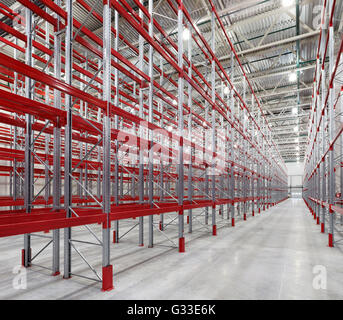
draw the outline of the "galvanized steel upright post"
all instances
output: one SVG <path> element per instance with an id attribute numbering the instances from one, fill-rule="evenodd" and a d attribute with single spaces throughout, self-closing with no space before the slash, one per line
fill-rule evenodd
<path id="1" fill-rule="evenodd" d="M 329 128 L 328 126 L 329 134 L 329 141 L 330 147 L 328 157 L 329 165 L 328 169 L 329 181 L 329 190 L 328 201 L 329 205 L 334 205 L 335 187 L 334 157 L 334 140 L 333 142 L 335 126 L 334 103 L 334 84 L 329 84 L 328 114 Z M 332 21 L 329 24 L 329 38 L 328 42 L 329 60 L 329 77 L 331 78 L 334 68 L 335 63 L 334 60 L 334 31 Z M 331 248 L 334 244 L 334 227 L 335 213 L 330 206 L 329 213 L 329 236 L 328 243 Z M 333 4 L 333 0 L 329 0 L 329 12 L 332 12 Z"/>
<path id="2" fill-rule="evenodd" d="M 106 101 L 106 110 L 104 110 L 103 121 L 103 201 L 102 206 L 106 217 L 102 227 L 102 290 L 107 291 L 113 289 L 113 273 L 112 266 L 110 263 L 110 223 L 111 201 L 111 120 L 110 116 L 111 102 L 111 8 L 108 0 L 104 0 L 103 5 L 103 100 Z M 118 96 L 118 91 L 115 92 L 116 96 Z M 115 18 L 118 19 L 118 15 L 116 14 Z M 118 34 L 118 29 L 116 31 Z"/>
<path id="3" fill-rule="evenodd" d="M 71 218 L 72 214 L 71 210 L 72 202 L 72 183 L 71 179 L 72 169 L 72 96 L 66 94 L 65 100 L 67 115 L 67 122 L 65 128 L 65 161 L 64 168 L 65 172 L 64 177 L 64 201 L 67 218 Z M 72 50 L 73 28 L 73 0 L 67 0 L 66 5 L 67 16 L 65 36 L 65 82 L 70 85 L 72 81 Z M 64 278 L 71 278 L 71 227 L 64 228 Z"/>
<path id="4" fill-rule="evenodd" d="M 25 117 L 26 122 L 25 141 L 25 166 L 24 173 L 25 171 L 24 182 L 24 197 L 25 209 L 26 213 L 30 213 L 32 208 L 33 185 L 32 184 L 33 173 L 32 166 L 33 161 L 31 148 L 33 148 L 32 141 L 33 141 L 32 136 L 32 117 L 30 114 L 26 114 Z M 32 66 L 33 62 L 32 57 L 32 40 L 33 35 L 32 24 L 33 24 L 32 13 L 30 9 L 26 7 L 25 12 L 25 16 L 26 24 L 25 28 L 26 36 L 26 40 L 25 61 L 28 66 Z M 29 267 L 31 264 L 31 238 L 30 234 L 24 234 L 24 247 L 22 255 L 23 259 L 22 263 L 25 267 Z M 25 77 L 25 94 L 26 98 L 32 99 L 32 82 L 29 77 Z"/>
<path id="5" fill-rule="evenodd" d="M 154 139 L 153 130 L 149 130 L 149 139 L 150 143 L 149 150 L 148 173 L 149 171 L 148 182 L 148 187 L 149 203 L 151 209 L 154 205 L 153 201 L 154 193 L 154 176 L 153 172 L 154 168 Z M 154 105 L 153 96 L 154 85 L 153 82 L 154 81 L 153 74 L 153 47 L 150 43 L 149 47 L 148 60 L 149 60 L 148 71 L 149 80 L 148 103 L 149 110 L 148 115 L 148 119 L 149 123 L 153 123 L 153 103 Z M 148 29 L 149 27 L 149 36 L 153 39 L 153 0 L 149 0 L 148 6 L 149 16 Z M 148 221 L 149 231 L 149 247 L 153 247 L 153 215 L 149 215 Z"/>
<path id="6" fill-rule="evenodd" d="M 119 156 L 118 152 L 119 148 L 119 144 L 118 140 L 115 141 L 114 170 L 114 187 L 113 185 L 114 193 L 114 197 L 115 205 L 118 206 L 119 204 L 119 183 L 120 185 L 119 176 Z M 114 105 L 119 108 L 119 73 L 117 68 L 115 68 L 114 73 L 114 80 L 115 94 Z M 119 38 L 119 15 L 117 11 L 115 11 L 115 15 L 114 19 L 115 27 L 116 32 L 114 42 L 114 50 L 118 52 Z M 114 242 L 118 243 L 120 238 L 119 235 L 119 220 L 114 220 L 114 233 L 113 238 Z M 116 130 L 119 130 L 119 122 L 118 115 L 114 115 L 114 126 Z M 115 57 L 114 59 L 116 63 L 118 63 L 118 59 Z M 110 49 L 111 45 L 112 41 L 110 41 Z"/>
<path id="7" fill-rule="evenodd" d="M 325 105 L 326 89 L 325 85 L 326 81 L 326 75 L 325 68 L 320 68 L 321 72 L 322 84 L 321 89 L 321 109 L 323 109 L 323 113 L 322 117 L 323 117 L 321 125 L 321 152 L 323 155 L 326 151 L 326 136 L 325 131 L 326 133 L 327 115 L 327 110 Z M 321 179 L 322 181 L 322 200 L 326 202 L 327 194 L 327 181 L 326 172 L 327 157 L 324 157 L 321 165 L 322 171 L 321 169 L 322 175 Z M 321 63 L 324 63 L 325 45 L 326 38 L 327 34 L 327 28 L 324 27 L 322 30 L 321 47 L 320 53 L 321 59 Z M 326 214 L 327 210 L 325 206 L 322 206 L 321 215 L 321 232 L 324 233 L 326 225 Z"/>
<path id="8" fill-rule="evenodd" d="M 177 185 L 178 191 L 178 204 L 180 207 L 178 214 L 179 242 L 179 252 L 185 252 L 184 223 L 184 211 L 183 207 L 184 193 L 184 172 L 183 145 L 184 125 L 183 108 L 184 96 L 183 61 L 183 0 L 178 0 L 178 65 L 179 69 L 178 80 L 178 124 L 179 146 L 178 161 L 177 165 L 178 173 L 178 181 Z"/>
<path id="9" fill-rule="evenodd" d="M 243 138 L 243 145 L 242 143 L 243 149 L 243 163 L 244 169 L 243 167 L 242 185 L 243 193 L 242 191 L 243 203 L 243 218 L 246 222 L 247 218 L 247 204 L 246 200 L 247 194 L 247 169 L 246 171 L 247 165 L 247 158 L 246 154 L 247 150 L 247 141 L 245 137 L 241 137 Z M 242 110 L 242 116 L 241 120 L 243 124 L 243 134 L 246 135 L 247 133 L 247 127 L 246 123 L 247 121 L 246 110 L 244 107 Z M 243 76 L 243 96 L 244 104 L 246 101 L 246 80 Z"/>
<path id="10" fill-rule="evenodd" d="M 67 114 L 67 122 L 65 128 L 65 161 L 64 168 L 65 172 L 64 179 L 64 201 L 67 218 L 71 218 L 72 214 L 71 210 L 72 200 L 72 185 L 71 181 L 72 165 L 72 97 L 69 95 L 65 95 L 65 102 Z M 72 7 L 73 5 L 72 0 L 67 0 L 66 5 L 67 17 L 65 35 L 66 39 L 65 52 L 65 82 L 70 85 L 72 80 L 72 50 L 73 28 L 73 12 Z M 71 227 L 64 228 L 64 278 L 71 278 Z"/>
<path id="11" fill-rule="evenodd" d="M 191 142 L 191 147 L 190 145 L 189 151 L 190 157 L 188 165 L 188 200 L 190 204 L 192 203 L 193 193 L 193 177 L 192 164 L 194 153 L 192 134 L 192 85 L 188 82 L 188 106 L 190 110 L 188 117 L 188 137 Z M 189 78 L 192 78 L 192 35 L 191 37 L 192 31 L 190 25 L 188 31 L 189 29 L 190 36 L 188 40 L 188 58 L 189 64 L 188 74 Z M 188 212 L 189 233 L 192 233 L 193 221 L 192 209 L 189 209 Z"/>
<path id="12" fill-rule="evenodd" d="M 59 120 L 53 130 L 53 187 L 52 185 L 53 193 L 53 210 L 58 212 L 61 208 L 61 140 L 61 124 Z M 54 33 L 54 75 L 56 79 L 61 79 L 61 43 L 60 20 L 60 16 L 56 14 L 56 18 L 58 23 L 58 26 Z M 60 231 L 60 229 L 53 230 L 53 263 L 52 270 L 54 276 L 60 274 Z M 54 107 L 57 109 L 61 109 L 61 91 L 54 89 Z M 57 0 L 55 4 L 60 5 L 60 0 Z"/>
<path id="13" fill-rule="evenodd" d="M 143 205 L 144 201 L 144 152 L 142 144 L 139 148 L 139 169 L 138 188 L 139 204 Z M 139 33 L 139 49 L 138 64 L 138 68 L 143 72 L 144 64 L 144 38 Z M 139 246 L 144 246 L 144 218 L 142 215 L 139 219 Z M 144 116 L 143 109 L 144 100 L 143 93 L 143 89 L 141 84 L 139 87 L 139 116 L 142 120 Z M 140 144 L 144 136 L 144 128 L 142 124 L 139 124 L 138 131 L 139 131 L 138 135 L 140 139 Z M 143 19 L 143 12 L 139 7 L 139 15 L 140 19 Z M 141 5 L 143 2 L 143 0 L 140 0 Z"/>
<path id="14" fill-rule="evenodd" d="M 230 198 L 231 202 L 230 204 L 231 220 L 231 224 L 233 228 L 235 225 L 235 175 L 234 170 L 235 168 L 234 163 L 235 159 L 234 144 L 234 113 L 235 109 L 234 90 L 231 90 L 230 95 L 230 106 L 231 110 L 230 115 L 230 119 L 232 124 L 230 126 L 230 135 L 231 145 L 230 154 L 231 152 L 230 161 Z M 234 75 L 234 55 L 232 51 L 231 56 L 231 79 L 233 79 Z"/>
<path id="15" fill-rule="evenodd" d="M 212 233 L 214 236 L 217 235 L 216 216 L 216 157 L 217 142 L 216 139 L 216 119 L 215 100 L 216 96 L 215 87 L 215 79 L 216 75 L 215 66 L 215 58 L 213 55 L 211 62 L 211 75 L 212 97 L 211 124 L 212 130 L 211 134 L 212 138 L 212 142 L 211 145 L 212 149 L 211 166 L 211 187 L 212 195 L 211 193 L 212 199 Z M 216 25 L 215 24 L 215 15 L 213 9 L 211 15 L 211 49 L 214 55 L 215 53 L 215 34 L 216 36 L 215 29 Z"/>

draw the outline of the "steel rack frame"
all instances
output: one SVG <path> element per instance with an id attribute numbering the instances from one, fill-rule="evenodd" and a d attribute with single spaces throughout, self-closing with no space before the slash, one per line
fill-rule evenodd
<path id="1" fill-rule="evenodd" d="M 72 0 L 42 0 L 38 1 L 20 0 L 21 11 L 15 11 L 1 4 L 1 14 L 5 13 L 12 23 L 0 22 L 0 29 L 6 33 L 0 39 L 15 54 L 0 53 L 0 146 L 1 174 L 9 178 L 8 195 L 1 198 L 0 237 L 24 234 L 22 265 L 30 268 L 33 259 L 52 244 L 52 275 L 60 275 L 60 229 L 64 229 L 63 277 L 67 279 L 74 275 L 89 278 L 73 272 L 71 260 L 73 251 L 85 262 L 93 273 L 93 280 L 101 282 L 103 290 L 111 290 L 113 286 L 113 271 L 110 246 L 121 241 L 127 233 L 138 229 L 138 246 L 144 246 L 145 225 L 148 233 L 148 247 L 154 247 L 154 229 L 163 233 L 175 222 L 177 226 L 178 252 L 186 251 L 185 216 L 189 234 L 194 232 L 194 222 L 211 228 L 211 235 L 217 236 L 217 227 L 234 227 L 238 219 L 245 220 L 287 199 L 287 176 L 284 163 L 271 136 L 271 131 L 263 111 L 212 0 L 205 1 L 211 16 L 212 43 L 207 42 L 187 9 L 187 2 L 167 0 L 155 8 L 154 0 L 149 0 L 146 7 L 141 0 L 133 0 L 134 8 L 126 1 L 106 0 L 93 7 L 84 0 L 76 0 L 78 5 L 102 25 L 101 32 L 93 32 L 87 28 L 87 21 L 77 21 Z M 102 274 L 92 266 L 76 245 L 85 241 L 76 238 L 72 231 L 74 226 L 85 226 L 92 241 L 87 242 L 102 247 Z M 50 230 L 52 234 L 47 245 L 34 256 L 31 251 L 31 237 Z M 221 39 L 231 53 L 230 65 L 224 68 L 216 55 L 217 39 Z M 174 21 L 175 36 L 163 28 L 164 18 Z M 121 231 L 120 221 L 139 218 L 127 231 Z M 243 87 L 235 87 L 232 82 L 234 74 L 243 76 Z M 102 234 L 98 235 L 91 226 L 97 223 L 102 225 Z M 134 35 L 136 42 L 128 41 L 127 32 Z M 176 213 L 176 217 L 165 221 L 166 216 Z M 200 215 L 194 211 L 203 210 Z"/>
<path id="2" fill-rule="evenodd" d="M 305 168 L 303 198 L 321 232 L 328 232 L 328 246 L 332 247 L 343 239 L 335 239 L 335 233 L 340 237 L 343 219 L 342 202 L 343 175 L 342 162 L 343 101 L 342 96 L 343 89 L 342 80 L 342 66 L 343 34 L 338 31 L 337 24 L 340 20 L 335 17 L 340 13 L 336 9 L 338 4 L 333 0 L 327 0 L 322 3 L 322 16 L 315 71 L 309 127 L 308 143 L 305 160 Z M 340 218 L 336 218 L 337 214 Z"/>

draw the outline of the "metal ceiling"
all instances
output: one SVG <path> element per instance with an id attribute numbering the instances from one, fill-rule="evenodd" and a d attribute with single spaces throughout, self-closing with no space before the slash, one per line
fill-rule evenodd
<path id="1" fill-rule="evenodd" d="M 273 133 L 273 138 L 286 162 L 303 160 L 307 134 L 307 125 L 312 93 L 312 85 L 319 31 L 321 0 L 288 0 L 289 6 L 284 6 L 282 0 L 249 0 L 245 1 L 237 0 L 214 0 L 215 4 L 225 26 L 264 110 Z M 211 35 L 209 13 L 209 3 L 205 0 L 188 0 L 184 3 L 201 32 L 208 41 Z M 175 41 L 177 39 L 176 16 L 172 11 L 166 0 L 156 0 L 154 6 L 154 16 Z M 102 32 L 102 24 L 89 14 L 75 0 L 74 5 L 74 13 L 79 21 L 84 21 L 85 26 L 100 36 Z M 231 52 L 227 43 L 223 39 L 222 34 L 218 32 L 216 36 L 216 54 L 222 62 L 223 66 L 229 69 Z M 132 43 L 137 42 L 138 34 L 123 19 L 119 31 Z M 335 29 L 342 29 L 342 0 L 338 0 L 334 23 Z M 133 61 L 137 58 L 136 54 L 123 43 L 120 43 L 120 52 Z M 102 2 L 97 0 L 85 0 L 89 6 L 94 7 L 94 11 L 102 15 Z M 234 84 L 240 93 L 243 89 L 239 75 L 235 75 Z M 5 5 L 15 7 L 19 5 L 17 1 L 1 0 Z M 202 61 L 199 60 L 199 69 L 206 75 L 207 66 L 201 66 Z M 299 71 L 296 79 L 290 80 L 290 74 Z M 297 20 L 296 7 L 299 3 L 299 14 Z M 135 7 L 132 1 L 126 0 L 131 6 Z M 294 127 L 298 127 L 298 131 L 294 131 Z"/>

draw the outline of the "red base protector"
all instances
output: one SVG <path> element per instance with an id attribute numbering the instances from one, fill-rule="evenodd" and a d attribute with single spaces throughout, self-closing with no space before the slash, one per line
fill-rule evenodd
<path id="1" fill-rule="evenodd" d="M 235 225 L 235 220 L 236 219 L 232 218 L 232 227 L 236 226 Z"/>
<path id="2" fill-rule="evenodd" d="M 245 212 L 244 215 L 244 221 L 248 220 L 247 219 Z"/>
<path id="3" fill-rule="evenodd" d="M 265 211 L 265 206 L 263 206 L 263 211 Z"/>
<path id="4" fill-rule="evenodd" d="M 217 233 L 216 225 L 213 225 L 213 233 L 212 231 L 214 237 L 215 235 L 216 237 Z"/>
<path id="5" fill-rule="evenodd" d="M 179 252 L 181 253 L 185 252 L 185 239 L 186 238 L 182 237 L 180 238 L 179 239 Z"/>
<path id="6" fill-rule="evenodd" d="M 143 244 L 139 244 L 140 247 L 143 247 L 145 245 Z"/>
<path id="7" fill-rule="evenodd" d="M 22 266 L 25 266 L 25 249 L 22 249 L 21 254 Z M 31 247 L 30 249 L 30 258 L 31 258 Z M 30 266 L 31 265 L 27 266 L 30 267 Z M 32 259 L 30 259 L 28 259 L 30 260 Z"/>
<path id="8" fill-rule="evenodd" d="M 159 230 L 163 231 L 162 230 L 162 222 L 160 220 L 159 225 Z"/>
<path id="9" fill-rule="evenodd" d="M 52 276 L 56 276 L 60 275 L 60 272 L 58 271 L 53 273 L 52 272 Z"/>
<path id="10" fill-rule="evenodd" d="M 324 223 L 321 223 L 321 233 L 324 233 L 325 232 Z"/>
<path id="11" fill-rule="evenodd" d="M 261 209 L 259 207 L 258 211 L 259 215 L 261 213 Z"/>
<path id="12" fill-rule="evenodd" d="M 254 216 L 254 211 L 252 211 L 252 216 Z"/>
<path id="13" fill-rule="evenodd" d="M 316 214 L 314 212 L 314 220 L 316 220 Z"/>
<path id="14" fill-rule="evenodd" d="M 24 266 L 25 264 L 25 251 L 26 250 L 22 249 L 21 254 L 21 265 Z"/>
<path id="15" fill-rule="evenodd" d="M 187 216 L 187 224 L 189 224 L 189 216 Z"/>
<path id="16" fill-rule="evenodd" d="M 319 217 L 317 217 L 317 225 L 319 225 L 320 224 L 319 219 Z"/>
<path id="17" fill-rule="evenodd" d="M 116 243 L 116 231 L 113 231 L 113 243 Z"/>
<path id="18" fill-rule="evenodd" d="M 333 236 L 330 232 L 328 235 L 329 236 L 328 239 L 328 243 L 329 247 L 333 247 Z"/>
<path id="19" fill-rule="evenodd" d="M 113 289 L 113 269 L 112 265 L 108 265 L 108 266 L 102 268 L 102 291 L 109 291 Z"/>
<path id="20" fill-rule="evenodd" d="M 223 214 L 222 213 L 220 209 L 219 211 L 219 215 Z"/>

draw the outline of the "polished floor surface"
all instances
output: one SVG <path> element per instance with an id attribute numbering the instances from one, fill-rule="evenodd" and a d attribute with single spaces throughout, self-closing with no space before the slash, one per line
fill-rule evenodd
<path id="1" fill-rule="evenodd" d="M 44 250 L 34 261 L 35 265 L 27 269 L 26 289 L 15 289 L 13 284 L 20 284 L 16 270 L 20 261 L 20 252 L 23 240 L 22 236 L 0 239 L 0 299 L 343 299 L 343 253 L 340 247 L 331 248 L 327 247 L 327 235 L 319 233 L 319 228 L 314 222 L 302 200 L 290 199 L 275 207 L 245 221 L 238 220 L 235 228 L 230 227 L 226 220 L 218 217 L 219 230 L 216 237 L 210 235 L 209 231 L 203 223 L 203 216 L 196 217 L 195 232 L 191 235 L 186 232 L 186 252 L 181 254 L 174 248 L 170 247 L 177 239 L 177 226 L 172 223 L 167 228 L 170 241 L 156 229 L 156 245 L 152 248 L 137 246 L 137 227 L 128 233 L 119 244 L 111 244 L 111 262 L 114 268 L 114 279 L 115 289 L 109 292 L 101 292 L 101 283 L 74 276 L 66 281 L 60 276 L 54 277 L 49 275 L 50 271 L 39 266 L 51 266 L 51 247 Z M 100 274 L 101 266 L 101 247 L 74 243 Z M 74 250 L 72 264 L 73 272 L 94 278 L 94 275 Z M 74 238 L 91 241 L 91 236 L 85 228 L 73 228 Z M 49 240 L 35 237 L 32 241 L 33 254 L 41 249 Z M 136 224 L 136 219 L 122 226 L 122 234 Z M 63 244 L 61 240 L 61 268 L 63 272 Z M 92 225 L 93 230 L 100 235 L 100 226 Z"/>

